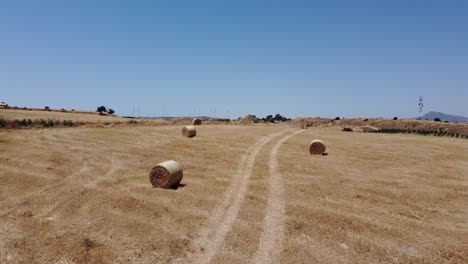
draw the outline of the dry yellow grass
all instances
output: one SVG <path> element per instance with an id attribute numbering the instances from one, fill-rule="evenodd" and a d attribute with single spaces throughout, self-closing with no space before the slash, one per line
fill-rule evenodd
<path id="1" fill-rule="evenodd" d="M 68 112 L 39 111 L 20 110 L 6 109 L 0 109 L 0 116 L 5 119 L 12 120 L 16 119 L 20 120 L 25 119 L 32 119 L 30 120 L 39 119 L 51 119 L 63 121 L 64 120 L 70 120 L 78 122 L 118 122 L 116 121 L 124 122 L 130 120 L 115 116 L 106 116 L 97 114 L 88 114 Z"/>
<path id="2" fill-rule="evenodd" d="M 462 139 L 400 135 L 345 133 L 336 128 L 314 128 L 295 135 L 297 130 L 281 126 L 219 126 L 199 126 L 200 136 L 190 139 L 180 136 L 180 126 L 11 130 L 0 131 L 0 247 L 0 262 L 23 263 L 124 263 L 162 263 L 179 262 L 246 263 L 256 258 L 283 263 L 467 263 L 468 254 L 468 141 Z M 184 167 L 183 187 L 173 190 L 153 189 L 147 175 L 154 164 L 170 159 L 179 161 Z M 308 152 L 308 145 L 313 138 L 320 138 L 327 142 L 328 156 L 311 156 Z M 273 233 L 282 238 L 268 243 L 263 239 Z M 262 253 L 272 249 L 277 253 L 266 257 Z M 282 201 L 278 208 L 273 201 Z"/>
<path id="3" fill-rule="evenodd" d="M 94 126 L 120 126 L 137 125 L 141 126 L 146 125 L 152 126 L 153 125 L 161 125 L 182 124 L 186 125 L 191 124 L 191 120 L 187 120 L 182 118 L 178 118 L 169 120 L 161 119 L 139 118 L 134 119 L 119 117 L 121 116 L 100 115 L 97 113 L 63 112 L 49 111 L 45 111 L 4 109 L 0 109 L 0 118 L 7 120 L 16 120 L 31 119 L 32 121 L 41 119 L 59 121 L 71 120 L 76 125 L 81 126 L 85 125 L 89 127 Z"/>

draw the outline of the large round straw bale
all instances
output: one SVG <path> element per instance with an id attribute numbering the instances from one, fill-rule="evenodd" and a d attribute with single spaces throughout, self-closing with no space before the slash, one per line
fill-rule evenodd
<path id="1" fill-rule="evenodd" d="M 192 121 L 192 125 L 201 125 L 202 122 L 201 119 L 197 118 L 194 118 Z"/>
<path id="2" fill-rule="evenodd" d="M 190 137 L 189 138 L 196 136 L 196 130 L 194 126 L 187 126 L 183 127 L 182 131 L 182 135 L 186 137 Z"/>
<path id="3" fill-rule="evenodd" d="M 149 175 L 151 184 L 155 188 L 162 188 L 167 189 L 175 186 L 179 184 L 183 177 L 183 171 L 181 165 L 175 161 L 171 160 L 160 163 L 153 167 Z"/>
<path id="4" fill-rule="evenodd" d="M 323 142 L 323 141 L 317 139 L 312 141 L 309 147 L 309 150 L 310 154 L 315 155 L 321 155 L 325 153 L 326 146 L 325 145 Z"/>
<path id="5" fill-rule="evenodd" d="M 257 123 L 258 121 L 258 119 L 255 115 L 251 115 L 249 114 L 247 115 L 240 120 L 240 123 L 247 124 L 253 123 Z"/>

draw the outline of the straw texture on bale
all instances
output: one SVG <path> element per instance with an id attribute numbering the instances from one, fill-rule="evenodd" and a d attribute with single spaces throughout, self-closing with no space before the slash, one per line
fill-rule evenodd
<path id="1" fill-rule="evenodd" d="M 352 128 L 353 132 L 375 132 L 379 131 L 379 129 L 375 127 L 368 125 L 364 126 L 359 126 Z"/>
<path id="2" fill-rule="evenodd" d="M 196 130 L 194 126 L 187 126 L 183 127 L 182 131 L 182 135 L 186 137 L 190 137 L 189 138 L 196 136 Z"/>
<path id="3" fill-rule="evenodd" d="M 311 155 L 322 155 L 325 153 L 326 147 L 322 140 L 315 139 L 317 140 L 313 140 L 309 147 L 309 151 Z"/>
<path id="4" fill-rule="evenodd" d="M 192 120 L 192 125 L 201 125 L 202 121 L 200 120 L 202 119 L 196 118 Z"/>
<path id="5" fill-rule="evenodd" d="M 255 115 L 251 115 L 249 114 L 247 115 L 240 120 L 240 123 L 247 124 L 253 123 L 257 123 L 258 121 L 258 119 Z"/>
<path id="6" fill-rule="evenodd" d="M 181 165 L 175 161 L 171 160 L 160 163 L 153 167 L 149 175 L 151 184 L 155 188 L 160 188 L 167 189 L 175 186 L 179 184 L 183 177 L 183 171 Z"/>

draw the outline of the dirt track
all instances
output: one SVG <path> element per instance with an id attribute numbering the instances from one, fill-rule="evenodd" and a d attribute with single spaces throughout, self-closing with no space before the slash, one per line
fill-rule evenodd
<path id="1" fill-rule="evenodd" d="M 209 263 L 213 257 L 217 252 L 222 244 L 226 235 L 230 230 L 236 218 L 245 195 L 256 157 L 263 146 L 273 139 L 285 133 L 281 132 L 266 136 L 260 139 L 248 149 L 247 153 L 242 157 L 239 166 L 238 174 L 234 178 L 230 187 L 225 193 L 224 198 L 218 207 L 214 209 L 212 214 L 208 220 L 206 225 L 201 231 L 199 236 L 193 244 L 201 249 L 200 250 L 199 254 L 187 257 L 188 262 L 201 263 Z"/>

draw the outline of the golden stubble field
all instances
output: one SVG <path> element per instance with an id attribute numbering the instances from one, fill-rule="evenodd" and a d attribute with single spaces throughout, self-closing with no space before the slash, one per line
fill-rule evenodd
<path id="1" fill-rule="evenodd" d="M 304 130 L 281 125 L 203 125 L 197 127 L 197 137 L 190 139 L 181 137 L 181 126 L 37 129 L 0 131 L 0 263 L 313 263 L 466 263 L 468 258 L 468 141 L 463 139 L 420 136 L 416 135 L 345 133 L 336 128 L 312 128 Z M 149 170 L 157 163 L 169 159 L 178 160 L 184 167 L 183 185 L 175 190 L 152 189 L 148 176 Z M 316 137 L 327 143 L 328 156 L 309 156 L 308 145 Z"/>
<path id="2" fill-rule="evenodd" d="M 72 120 L 75 122 L 104 122 L 108 123 L 117 122 L 124 122 L 130 120 L 117 116 L 109 116 L 99 115 L 98 113 L 92 114 L 87 114 L 71 112 L 44 111 L 35 111 L 12 109 L 0 109 L 0 117 L 10 120 L 19 119 L 17 120 L 28 119 L 32 120 L 37 119 L 50 119 L 63 121 L 64 120 Z"/>

